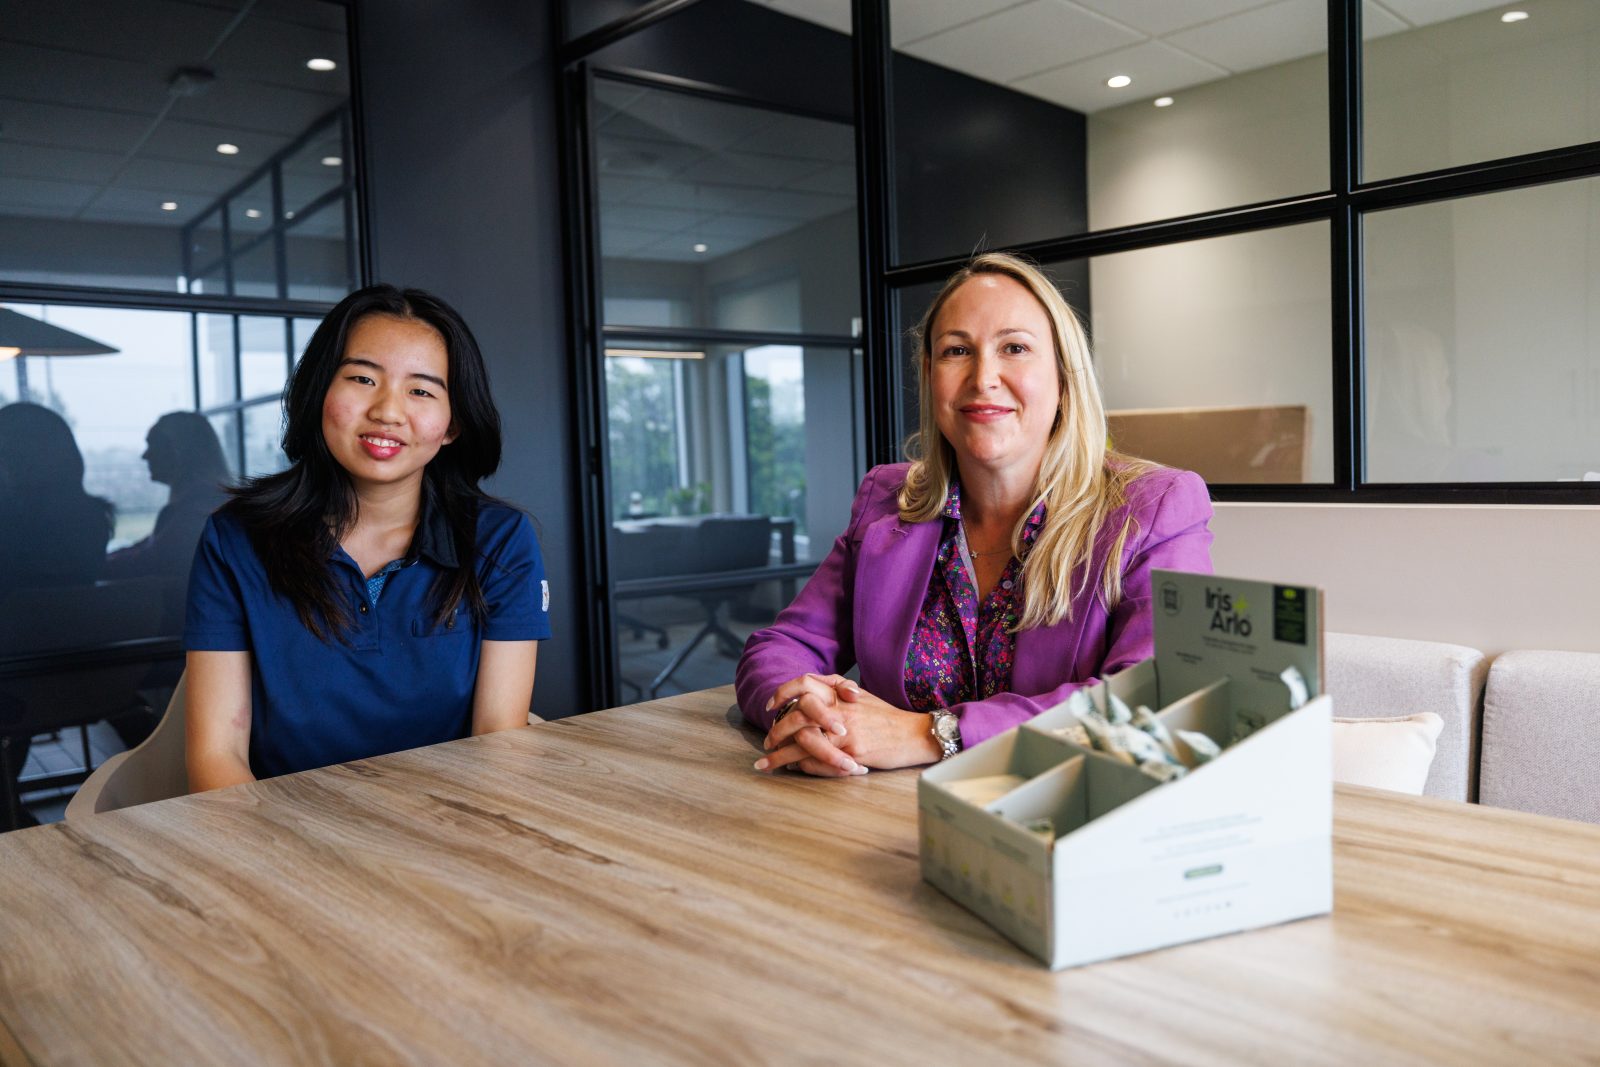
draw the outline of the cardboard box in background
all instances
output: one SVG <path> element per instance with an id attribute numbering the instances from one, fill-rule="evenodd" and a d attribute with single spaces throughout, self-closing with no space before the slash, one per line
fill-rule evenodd
<path id="1" fill-rule="evenodd" d="M 918 786 L 922 876 L 1055 969 L 1330 912 L 1332 908 L 1330 698 L 1321 694 L 1321 595 L 1317 589 L 1157 570 L 1153 577 L 1156 656 L 1089 688 L 1101 708 L 1108 688 L 1132 706 L 1148 705 L 1169 728 L 1204 732 L 1224 749 L 1218 758 L 1165 785 L 1105 753 L 1080 748 L 1055 731 L 1075 721 L 1065 704 L 924 772 Z M 1300 671 L 1312 700 L 1293 712 L 1280 673 L 1291 664 Z M 1027 823 L 1049 818 L 1053 835 L 1029 830 Z"/>

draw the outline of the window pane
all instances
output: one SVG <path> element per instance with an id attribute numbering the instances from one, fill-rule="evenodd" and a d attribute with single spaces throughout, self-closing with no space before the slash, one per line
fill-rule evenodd
<path id="1" fill-rule="evenodd" d="M 296 365 L 301 359 L 309 342 L 321 320 L 297 318 L 293 320 L 293 341 L 292 356 Z"/>
<path id="2" fill-rule="evenodd" d="M 1366 220 L 1366 271 L 1368 480 L 1380 482 L 1546 481 L 1581 478 L 1600 469 L 1600 342 L 1594 326 L 1600 309 L 1591 255 L 1600 231 L 1600 179 L 1588 179 L 1370 214 Z"/>
<path id="3" fill-rule="evenodd" d="M 595 81 L 600 236 L 607 325 L 695 326 L 850 335 L 859 304 L 852 131 L 849 125 L 602 79 Z"/>
<path id="4" fill-rule="evenodd" d="M 680 432 L 683 387 L 680 366 L 682 359 L 665 356 L 643 357 L 617 354 L 605 360 L 609 444 L 611 455 L 612 514 L 614 518 L 647 518 L 681 512 L 693 502 L 687 488 L 687 459 Z"/>
<path id="5" fill-rule="evenodd" d="M 234 317 L 225 315 L 197 315 L 198 351 L 196 355 L 199 373 L 200 405 L 204 409 L 238 400 L 234 351 Z"/>
<path id="6" fill-rule="evenodd" d="M 1073 263 L 1051 268 L 1070 304 L 1087 315 L 1114 446 L 1134 454 L 1198 472 L 1211 484 L 1329 482 L 1333 478 L 1330 283 L 1327 224 L 1316 223 L 1097 257 L 1089 265 L 1087 286 L 1072 278 Z"/>
<path id="7" fill-rule="evenodd" d="M 744 352 L 744 385 L 746 464 L 751 512 L 795 518 L 799 534 L 805 534 L 805 488 L 806 484 L 804 350 L 797 346 L 765 345 Z"/>
<path id="8" fill-rule="evenodd" d="M 147 534 L 166 495 L 165 487 L 152 481 L 144 456 L 147 431 L 167 412 L 193 409 L 193 386 L 189 358 L 191 317 L 185 313 L 83 307 L 7 304 L 10 309 L 115 349 L 110 355 L 22 357 L 0 364 L 0 372 L 11 378 L 9 394 L 53 409 L 68 422 L 84 461 L 83 486 L 89 493 L 109 500 L 116 509 L 116 526 L 111 545 L 115 549 Z M 0 493 L 6 508 L 28 505 L 11 494 Z M 20 391 L 25 376 L 27 392 Z"/>
<path id="9" fill-rule="evenodd" d="M 283 470 L 289 465 L 282 451 L 282 405 L 277 401 L 248 406 L 243 411 L 245 443 L 245 475 L 255 477 Z"/>
<path id="10" fill-rule="evenodd" d="M 246 236 L 271 217 L 262 193 L 276 159 L 329 115 L 349 106 L 347 5 L 316 0 L 286 0 L 250 5 L 172 4 L 130 5 L 109 0 L 78 0 L 60 5 L 40 2 L 6 5 L 0 96 L 5 98 L 5 157 L 0 169 L 0 280 L 178 292 L 186 272 L 206 279 L 192 290 L 219 294 L 220 273 L 204 270 L 220 258 L 220 213 L 233 215 L 235 237 Z M 226 196 L 245 182 L 250 186 L 238 204 L 227 203 Z M 308 68 L 311 59 L 332 61 L 332 71 Z M 204 218 L 209 221 L 186 236 L 184 228 Z"/>
<path id="11" fill-rule="evenodd" d="M 1513 6 L 1528 17 L 1507 23 L 1508 5 L 1480 0 L 1456 0 L 1452 3 L 1387 4 L 1400 18 L 1388 16 L 1364 28 L 1363 79 L 1365 177 L 1369 180 L 1425 171 L 1597 140 L 1600 132 L 1600 6 L 1586 0 L 1538 0 Z M 1364 13 L 1372 21 L 1372 5 Z"/>
<path id="12" fill-rule="evenodd" d="M 239 433 L 239 412 L 228 412 L 210 416 L 210 421 L 222 446 L 230 472 L 241 472 Z"/>
<path id="13" fill-rule="evenodd" d="M 1311 2 L 1256 3 L 1251 0 L 1158 3 L 1100 0 L 1059 3 L 932 5 L 913 0 L 891 0 L 899 262 L 914 262 L 1323 190 L 1328 182 L 1326 4 Z M 1131 79 L 1114 89 L 1112 78 Z"/>
<path id="14" fill-rule="evenodd" d="M 239 321 L 241 349 L 240 367 L 242 379 L 241 396 L 246 399 L 281 393 L 286 379 L 285 319 L 273 317 L 241 316 Z"/>

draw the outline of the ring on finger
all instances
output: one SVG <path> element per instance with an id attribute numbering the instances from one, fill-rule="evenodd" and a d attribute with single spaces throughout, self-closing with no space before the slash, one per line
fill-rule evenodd
<path id="1" fill-rule="evenodd" d="M 773 719 L 773 726 L 776 726 L 783 718 L 797 707 L 801 699 L 800 694 L 791 698 L 782 705 L 781 705 Z"/>

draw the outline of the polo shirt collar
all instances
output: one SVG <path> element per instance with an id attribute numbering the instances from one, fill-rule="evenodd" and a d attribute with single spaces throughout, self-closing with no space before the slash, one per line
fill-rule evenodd
<path id="1" fill-rule="evenodd" d="M 425 555 L 442 568 L 453 569 L 459 565 L 453 536 L 446 516 L 436 497 L 436 491 L 430 483 L 424 481 L 418 524 L 404 562 L 409 566 Z"/>

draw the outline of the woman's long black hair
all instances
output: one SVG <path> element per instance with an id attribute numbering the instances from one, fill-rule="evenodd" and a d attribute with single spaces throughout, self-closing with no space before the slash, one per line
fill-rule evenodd
<path id="1" fill-rule="evenodd" d="M 459 566 L 441 573 L 432 591 L 440 624 L 448 623 L 464 600 L 480 623 L 488 613 L 477 571 L 477 522 L 480 506 L 491 499 L 478 484 L 497 469 L 501 456 L 501 425 L 478 344 L 461 316 L 445 302 L 424 291 L 379 284 L 350 293 L 329 312 L 311 338 L 285 392 L 283 451 L 292 464 L 287 470 L 251 480 L 236 490 L 224 510 L 238 517 L 248 531 L 273 588 L 292 603 L 302 623 L 321 639 L 341 636 L 351 623 L 351 608 L 338 593 L 328 561 L 357 518 L 358 503 L 351 478 L 330 453 L 321 430 L 324 399 L 340 368 L 349 334 L 359 319 L 376 314 L 422 322 L 438 331 L 446 345 L 451 418 L 458 435 L 425 466 L 423 491 L 446 518 Z"/>

